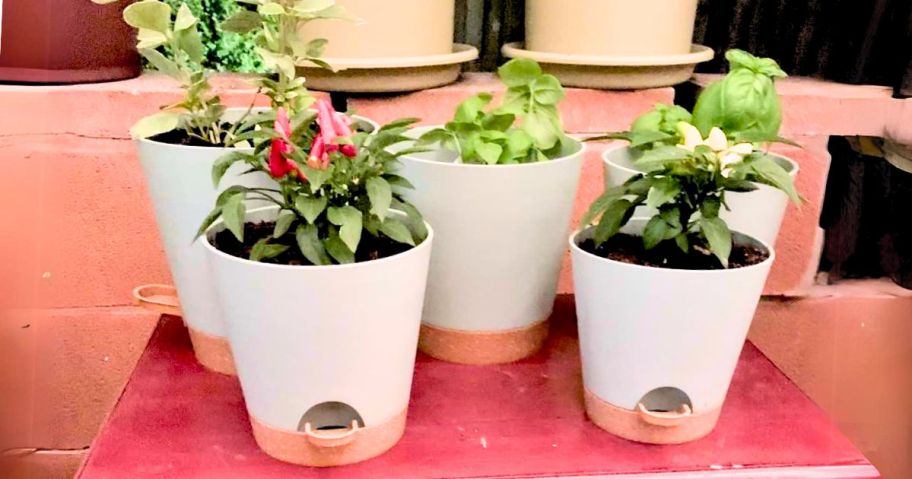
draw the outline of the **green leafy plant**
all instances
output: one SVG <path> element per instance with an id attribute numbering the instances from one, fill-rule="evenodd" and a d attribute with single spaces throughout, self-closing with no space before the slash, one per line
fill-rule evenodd
<path id="1" fill-rule="evenodd" d="M 314 20 L 337 19 L 356 20 L 347 11 L 332 0 L 237 0 L 242 8 L 224 22 L 222 28 L 226 31 L 241 34 L 253 34 L 255 49 L 262 59 L 266 69 L 274 73 L 273 77 L 267 76 L 261 77 L 255 82 L 272 101 L 273 107 L 282 107 L 292 112 L 296 112 L 308 107 L 313 102 L 304 85 L 305 79 L 296 74 L 296 64 L 305 61 L 331 68 L 320 59 L 327 44 L 325 39 L 302 39 L 299 34 L 300 25 Z"/>
<path id="2" fill-rule="evenodd" d="M 239 34 L 223 31 L 221 25 L 224 21 L 234 15 L 240 8 L 234 0 L 186 0 L 187 4 L 195 15 L 200 19 L 198 26 L 204 50 L 203 66 L 208 69 L 216 71 L 255 73 L 260 73 L 264 71 L 263 63 L 256 51 L 252 34 Z M 173 8 L 177 9 L 184 0 L 164 0 Z"/>
<path id="3" fill-rule="evenodd" d="M 643 172 L 622 185 L 607 191 L 593 202 L 582 221 L 585 226 L 597 221 L 593 239 L 598 246 L 615 236 L 629 220 L 638 206 L 647 206 L 657 212 L 648 222 L 642 236 L 645 249 L 650 250 L 665 242 L 674 242 L 683 253 L 712 254 L 726 268 L 732 248 L 732 235 L 726 223 L 718 214 L 726 207 L 725 192 L 747 192 L 756 189 L 755 183 L 766 184 L 784 191 L 795 204 L 802 202 L 790 175 L 761 148 L 765 142 L 784 141 L 779 135 L 781 120 L 780 103 L 773 84 L 774 78 L 786 76 L 771 59 L 759 59 L 741 51 L 730 51 L 727 56 L 733 63 L 733 72 L 702 93 L 697 104 L 702 109 L 692 115 L 678 106 L 659 105 L 636 120 L 629 132 L 613 133 L 588 140 L 623 139 L 629 141 L 634 154 L 634 165 Z M 738 99 L 729 98 L 747 82 L 752 93 Z"/>
<path id="4" fill-rule="evenodd" d="M 499 68 L 498 75 L 507 88 L 502 104 L 496 108 L 484 111 L 494 97 L 489 93 L 482 93 L 464 100 L 457 108 L 454 119 L 442 128 L 432 130 L 422 135 L 417 144 L 421 146 L 440 143 L 443 147 L 459 152 L 460 162 L 489 165 L 526 163 L 549 160 L 558 156 L 566 139 L 558 105 L 566 94 L 557 78 L 543 73 L 540 66 L 535 61 L 524 59 L 514 59 Z"/>
<path id="5" fill-rule="evenodd" d="M 259 239 L 251 249 L 250 259 L 256 261 L 269 260 L 295 247 L 313 265 L 344 264 L 356 262 L 364 234 L 406 245 L 417 245 L 428 235 L 421 214 L 401 194 L 402 188 L 411 188 L 410 184 L 396 173 L 399 156 L 410 153 L 408 149 L 394 153 L 387 151 L 389 146 L 409 139 L 403 134 L 415 120 L 402 120 L 386 125 L 374 134 L 351 132 L 351 117 L 333 111 L 329 101 L 321 100 L 316 103 L 316 112 L 304 110 L 289 118 L 283 107 L 276 109 L 274 128 L 263 128 L 250 133 L 259 137 L 253 153 L 236 152 L 219 160 L 213 167 L 213 180 L 217 184 L 231 165 L 243 161 L 251 171 L 267 172 L 277 183 L 277 189 L 231 186 L 220 195 L 213 210 L 199 229 L 200 236 L 219 218 L 237 239 L 243 243 L 246 211 L 245 200 L 264 200 L 281 208 L 271 237 Z M 404 217 L 393 214 L 393 209 L 405 213 Z"/>

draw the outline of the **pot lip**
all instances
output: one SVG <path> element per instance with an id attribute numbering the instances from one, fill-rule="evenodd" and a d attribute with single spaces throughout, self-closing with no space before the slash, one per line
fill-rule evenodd
<path id="1" fill-rule="evenodd" d="M 566 135 L 578 149 L 572 153 L 545 161 L 530 163 L 508 164 L 498 164 L 490 165 L 486 164 L 443 162 L 430 160 L 419 158 L 413 155 L 405 155 L 399 158 L 406 159 L 412 162 L 452 168 L 501 170 L 525 168 L 542 167 L 552 164 L 563 163 L 582 156 L 588 151 L 588 145 L 584 142 L 569 135 Z M 429 130 L 443 127 L 443 125 L 433 125 L 429 126 L 422 126 L 411 129 L 410 131 L 421 130 Z M 444 150 L 444 148 L 440 147 L 430 151 Z"/>
<path id="2" fill-rule="evenodd" d="M 765 242 L 758 239 L 750 235 L 738 232 L 737 233 L 751 239 L 766 248 L 769 253 L 768 258 L 761 262 L 756 264 L 740 268 L 709 270 L 698 270 L 663 268 L 627 263 L 606 258 L 599 256 L 584 250 L 577 244 L 577 240 L 580 235 L 590 229 L 594 228 L 594 226 L 590 226 L 575 230 L 570 236 L 568 241 L 571 251 L 575 253 L 582 254 L 605 263 L 611 264 L 616 267 L 625 268 L 633 271 L 648 272 L 662 272 L 677 275 L 709 275 L 732 274 L 739 272 L 745 273 L 753 270 L 766 268 L 774 262 L 776 258 L 776 253 L 774 248 Z M 634 217 L 629 221 L 640 221 L 646 223 L 650 218 L 645 217 Z"/>
<path id="3" fill-rule="evenodd" d="M 670 55 L 624 56 L 575 55 L 527 50 L 523 42 L 512 42 L 505 44 L 502 48 L 502 52 L 505 56 L 513 58 L 529 58 L 547 64 L 579 65 L 615 67 L 647 67 L 693 65 L 711 60 L 715 54 L 713 49 L 704 45 L 692 44 L 689 53 Z"/>
<path id="4" fill-rule="evenodd" d="M 216 146 L 180 145 L 156 141 L 146 138 L 132 139 L 136 144 L 153 145 L 158 148 L 182 150 L 187 151 L 218 151 L 220 150 L 225 152 L 234 151 L 245 153 L 252 153 L 255 148 L 243 148 L 227 147 L 222 145 Z M 377 122 L 369 118 L 359 115 L 352 115 L 352 117 L 372 125 L 375 131 L 379 130 L 380 126 Z M 248 107 L 232 107 L 226 109 L 226 112 L 246 110 Z M 271 107 L 254 107 L 251 112 L 266 111 Z"/>
<path id="5" fill-rule="evenodd" d="M 209 253 L 235 263 L 276 270 L 297 271 L 339 271 L 349 269 L 360 269 L 377 266 L 400 259 L 413 254 L 418 254 L 422 251 L 431 247 L 435 233 L 432 227 L 425 221 L 428 231 L 428 235 L 422 243 L 399 254 L 365 262 L 348 264 L 314 265 L 285 265 L 255 262 L 248 259 L 236 257 L 223 252 L 214 247 L 209 240 L 209 233 L 224 223 L 222 218 L 211 225 L 204 235 L 195 241 L 202 241 L 203 246 Z M 260 212 L 280 208 L 276 205 L 257 208 L 247 211 L 247 214 Z M 405 215 L 399 211 L 390 209 L 389 211 Z"/>
<path id="6" fill-rule="evenodd" d="M 321 59 L 339 70 L 413 68 L 457 64 L 468 62 L 477 59 L 479 54 L 478 49 L 468 44 L 454 43 L 451 52 L 442 54 L 405 57 L 356 58 L 328 57 Z M 305 61 L 296 65 L 303 68 L 312 69 L 323 68 Z"/>
<path id="7" fill-rule="evenodd" d="M 610 155 L 624 149 L 630 149 L 630 145 L 620 145 L 618 146 L 606 149 L 602 154 L 602 160 L 605 164 L 622 171 L 626 173 L 637 174 L 643 173 L 643 171 L 619 164 L 611 160 Z M 786 161 L 793 167 L 788 173 L 793 179 L 796 178 L 800 171 L 800 164 L 794 160 L 781 154 L 771 152 L 767 150 L 765 155 Z"/>

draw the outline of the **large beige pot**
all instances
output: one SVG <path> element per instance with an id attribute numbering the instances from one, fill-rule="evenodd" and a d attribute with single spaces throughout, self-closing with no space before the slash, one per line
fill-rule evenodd
<path id="1" fill-rule="evenodd" d="M 632 56 L 679 55 L 690 53 L 698 0 L 526 0 L 526 48 L 533 51 L 580 55 L 594 55 L 619 57 Z"/>
<path id="2" fill-rule="evenodd" d="M 363 21 L 359 22 L 340 20 L 310 22 L 301 28 L 304 38 L 324 38 L 330 41 L 323 56 L 329 58 L 364 58 L 425 56 L 451 53 L 453 47 L 455 4 L 454 0 L 337 0 L 335 2 Z"/>

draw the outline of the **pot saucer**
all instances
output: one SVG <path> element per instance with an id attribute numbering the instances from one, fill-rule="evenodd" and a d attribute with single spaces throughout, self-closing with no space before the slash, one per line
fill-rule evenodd
<path id="1" fill-rule="evenodd" d="M 413 57 L 367 58 L 326 58 L 322 59 L 339 71 L 334 72 L 318 67 L 310 63 L 304 63 L 298 66 L 299 72 L 306 77 L 308 87 L 315 90 L 360 93 L 406 92 L 436 87 L 448 84 L 457 80 L 461 71 L 461 64 L 478 58 L 478 50 L 472 46 L 458 43 L 453 45 L 453 51 L 447 54 Z"/>
<path id="2" fill-rule="evenodd" d="M 689 80 L 698 64 L 712 59 L 715 53 L 711 48 L 700 45 L 692 45 L 690 53 L 677 55 L 635 56 L 607 56 L 573 55 L 525 50 L 522 43 L 517 42 L 504 45 L 502 51 L 505 56 L 512 58 L 527 58 L 538 61 L 546 71 L 558 77 L 563 85 L 573 87 L 604 89 L 639 89 L 671 86 Z"/>

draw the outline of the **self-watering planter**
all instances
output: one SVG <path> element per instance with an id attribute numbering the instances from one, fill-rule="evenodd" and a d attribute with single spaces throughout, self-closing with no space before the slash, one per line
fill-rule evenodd
<path id="1" fill-rule="evenodd" d="M 299 67 L 312 89 L 328 91 L 365 92 L 393 92 L 419 90 L 451 83 L 458 78 L 462 64 L 478 57 L 478 50 L 470 45 L 453 44 L 455 5 L 454 0 L 388 0 L 381 2 L 374 0 L 337 0 L 336 3 L 361 20 L 356 22 L 341 20 L 310 22 L 301 27 L 302 38 L 323 38 L 329 41 L 322 59 L 334 68 L 335 73 L 312 64 L 304 64 Z"/>
<path id="2" fill-rule="evenodd" d="M 293 266 L 259 263 L 229 255 L 216 249 L 209 241 L 225 227 L 219 221 L 210 230 L 208 241 L 200 240 L 208 258 L 233 348 L 238 374 L 257 443 L 268 454 L 283 461 L 310 466 L 333 466 L 361 461 L 379 455 L 395 445 L 404 430 L 432 243 L 433 233 L 417 246 L 396 255 L 363 263 L 325 266 Z M 247 222 L 275 221 L 278 211 L 275 206 L 248 211 Z"/>
<path id="3" fill-rule="evenodd" d="M 756 184 L 757 190 L 745 193 L 733 192 L 726 193 L 726 199 L 729 209 L 723 208 L 719 215 L 729 224 L 731 229 L 753 237 L 767 244 L 775 245 L 778 234 L 789 200 L 787 195 L 780 190 L 764 184 Z M 627 146 L 607 150 L 603 155 L 604 169 L 606 188 L 612 188 L 622 184 L 640 172 L 633 163 L 633 151 Z M 791 175 L 794 180 L 800 169 L 797 162 L 780 155 L 770 154 L 770 156 Z M 656 212 L 643 206 L 638 208 L 634 216 L 650 216 Z"/>
<path id="4" fill-rule="evenodd" d="M 697 63 L 711 60 L 714 52 L 709 48 L 691 44 L 698 0 L 644 0 L 640 1 L 620 0 L 526 0 L 526 44 L 512 43 L 505 46 L 503 52 L 507 57 L 533 59 L 542 63 L 545 69 L 559 77 L 565 86 L 618 89 L 645 88 L 672 85 L 689 79 Z"/>
<path id="5" fill-rule="evenodd" d="M 711 270 L 687 270 L 647 267 L 606 259 L 583 250 L 578 245 L 593 235 L 592 227 L 570 237 L 573 266 L 586 409 L 588 416 L 599 427 L 624 438 L 644 443 L 671 444 L 695 440 L 711 432 L 716 423 L 774 256 L 768 244 L 738 233 L 734 234 L 734 243 L 750 245 L 768 252 L 770 256 L 763 262 L 742 268 Z M 640 235 L 647 220 L 633 219 L 621 232 Z"/>
<path id="6" fill-rule="evenodd" d="M 420 210 L 437 231 L 419 349 L 434 357 L 459 363 L 480 364 L 504 363 L 521 359 L 537 352 L 546 337 L 560 270 L 583 158 L 584 146 L 573 140 L 560 157 L 549 161 L 511 165 L 484 165 L 456 163 L 457 153 L 440 148 L 429 152 L 402 156 L 402 175 L 416 186 L 405 194 Z"/>

